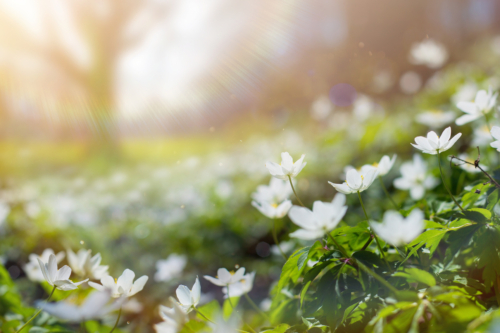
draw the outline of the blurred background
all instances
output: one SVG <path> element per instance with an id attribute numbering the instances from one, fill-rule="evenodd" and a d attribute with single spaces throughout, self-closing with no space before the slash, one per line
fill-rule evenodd
<path id="1" fill-rule="evenodd" d="M 305 153 L 308 164 L 297 181 L 297 187 L 307 205 L 318 199 L 331 200 L 335 192 L 325 180 L 339 182 L 344 166 L 377 162 L 383 154 L 399 153 L 400 161 L 411 156 L 409 141 L 429 128 L 411 123 L 420 112 L 434 109 L 460 114 L 455 105 L 459 100 L 472 100 L 478 88 L 500 88 L 500 0 L 432 0 L 410 1 L 388 0 L 110 0 L 0 0 L 0 254 L 13 279 L 17 280 L 28 301 L 41 296 L 41 290 L 27 279 L 23 267 L 30 253 L 40 254 L 46 247 L 58 250 L 88 248 L 103 254 L 103 264 L 111 264 L 110 273 L 116 277 L 127 267 L 151 277 L 144 293 L 138 295 L 140 309 L 146 308 L 132 323 L 130 329 L 156 321 L 156 305 L 165 302 L 179 282 L 190 286 L 196 275 L 214 275 L 218 267 L 244 266 L 257 272 L 255 298 L 265 306 L 265 299 L 282 263 L 269 231 L 273 223 L 251 206 L 251 194 L 258 185 L 270 182 L 265 161 L 279 162 L 281 151 L 289 151 L 295 160 Z M 156 264 L 175 252 L 187 261 L 177 276 L 155 280 Z M 206 298 L 221 297 L 220 290 L 201 281 Z M 285 219 L 278 221 L 282 239 L 286 240 L 292 224 Z M 381 189 L 370 189 L 374 212 Z M 403 201 L 407 193 L 397 193 Z"/>

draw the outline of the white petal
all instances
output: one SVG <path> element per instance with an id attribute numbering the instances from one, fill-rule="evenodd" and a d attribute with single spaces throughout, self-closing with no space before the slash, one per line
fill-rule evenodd
<path id="1" fill-rule="evenodd" d="M 441 148 L 445 146 L 448 142 L 451 136 L 451 128 L 449 127 L 447 127 L 443 132 L 440 138 L 439 139 L 439 147 Z"/>
<path id="2" fill-rule="evenodd" d="M 191 291 L 191 297 L 193 305 L 195 306 L 199 303 L 201 296 L 201 286 L 198 277 L 197 277 Z"/>
<path id="3" fill-rule="evenodd" d="M 131 288 L 128 296 L 132 296 L 141 291 L 142 291 L 145 285 L 148 280 L 148 276 L 144 275 L 137 279 L 133 284 Z"/>
<path id="4" fill-rule="evenodd" d="M 72 271 L 70 267 L 66 265 L 60 268 L 57 274 L 56 280 L 65 280 L 69 279 L 70 276 Z"/>
<path id="5" fill-rule="evenodd" d="M 456 125 L 460 126 L 473 121 L 477 119 L 482 115 L 479 114 L 477 115 L 465 115 L 460 117 L 456 119 L 455 124 L 456 122 Z"/>
<path id="6" fill-rule="evenodd" d="M 309 229 L 314 228 L 315 222 L 315 218 L 313 212 L 307 208 L 298 206 L 293 206 L 290 210 L 288 214 L 289 218 L 291 219 L 293 223 L 305 229 Z"/>
<path id="7" fill-rule="evenodd" d="M 177 288 L 176 293 L 177 297 L 179 301 L 182 305 L 185 305 L 190 306 L 191 304 L 191 293 L 188 287 L 184 286 L 185 285 L 181 285 Z"/>
<path id="8" fill-rule="evenodd" d="M 493 126 L 491 129 L 491 134 L 496 140 L 500 140 L 500 127 L 498 126 Z"/>
<path id="9" fill-rule="evenodd" d="M 117 284 L 119 288 L 121 287 L 127 293 L 130 291 L 133 284 L 133 279 L 134 281 L 135 274 L 132 270 L 128 269 L 125 269 L 121 276 L 118 279 L 116 284 Z"/>
<path id="10" fill-rule="evenodd" d="M 350 194 L 354 192 L 346 183 L 338 184 L 333 183 L 331 182 L 327 182 L 331 185 L 339 192 L 343 194 Z"/>
<path id="11" fill-rule="evenodd" d="M 361 188 L 362 183 L 362 179 L 360 174 L 354 169 L 352 169 L 347 172 L 346 179 L 347 185 L 353 189 L 353 190 L 357 190 Z"/>
<path id="12" fill-rule="evenodd" d="M 317 239 L 322 237 L 325 233 L 323 230 L 311 230 L 299 229 L 289 235 L 290 237 L 295 238 L 306 240 L 312 240 Z"/>
<path id="13" fill-rule="evenodd" d="M 478 112 L 478 110 L 475 103 L 471 102 L 461 102 L 457 103 L 457 108 L 470 115 L 474 115 L 475 116 Z"/>

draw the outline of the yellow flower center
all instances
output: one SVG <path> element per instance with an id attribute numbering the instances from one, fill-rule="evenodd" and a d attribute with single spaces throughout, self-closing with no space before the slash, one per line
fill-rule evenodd
<path id="1" fill-rule="evenodd" d="M 278 204 L 274 203 L 270 205 L 274 208 L 277 208 L 278 206 Z"/>

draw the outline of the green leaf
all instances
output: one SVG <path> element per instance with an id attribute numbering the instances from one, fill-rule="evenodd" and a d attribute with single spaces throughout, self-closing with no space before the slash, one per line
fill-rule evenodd
<path id="1" fill-rule="evenodd" d="M 498 202 L 499 198 L 499 191 L 495 189 L 493 192 L 489 194 L 487 200 L 488 204 L 487 205 L 487 209 L 492 212 L 495 206 Z"/>
<path id="2" fill-rule="evenodd" d="M 446 226 L 444 226 L 436 222 L 428 220 L 425 220 L 425 229 L 446 229 Z"/>
<path id="3" fill-rule="evenodd" d="M 401 272 L 397 272 L 393 274 L 393 276 L 397 276 L 406 278 L 406 279 L 409 283 L 413 283 L 416 282 L 425 284 L 430 287 L 436 285 L 436 281 L 433 275 L 426 271 L 415 268 L 408 268 Z"/>
<path id="4" fill-rule="evenodd" d="M 262 331 L 262 333 L 285 333 L 286 331 L 290 326 L 287 324 L 281 324 L 276 327 L 272 329 Z"/>
<path id="5" fill-rule="evenodd" d="M 489 210 L 481 208 L 471 208 L 461 213 L 457 213 L 457 215 L 467 219 L 474 222 L 483 223 L 490 219 L 491 219 L 491 213 Z"/>
<path id="6" fill-rule="evenodd" d="M 212 300 L 212 301 L 197 308 L 199 313 L 201 313 L 208 318 L 208 319 L 213 320 L 219 316 L 221 312 L 221 308 L 219 302 L 216 300 Z M 203 321 L 205 321 L 205 320 L 201 315 L 197 314 L 197 317 Z"/>
<path id="7" fill-rule="evenodd" d="M 226 299 L 223 304 L 223 316 L 224 320 L 228 320 L 234 310 L 237 306 L 239 302 L 240 297 L 233 297 Z"/>
<path id="8" fill-rule="evenodd" d="M 357 260 L 359 260 L 369 267 L 373 267 L 374 265 L 378 267 L 382 267 L 383 263 L 379 256 L 372 252 L 368 251 L 357 251 L 352 254 L 352 257 L 356 259 Z"/>

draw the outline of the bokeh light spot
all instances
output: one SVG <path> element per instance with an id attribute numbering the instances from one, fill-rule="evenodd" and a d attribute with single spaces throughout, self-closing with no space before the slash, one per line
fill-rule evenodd
<path id="1" fill-rule="evenodd" d="M 264 242 L 259 242 L 256 247 L 256 252 L 259 256 L 264 258 L 269 256 L 270 254 L 270 246 L 268 243 Z"/>
<path id="2" fill-rule="evenodd" d="M 352 85 L 345 83 L 340 83 L 335 85 L 330 89 L 329 96 L 331 102 L 337 106 L 344 107 L 349 106 L 353 104 L 356 98 L 357 94 L 356 89 Z"/>

